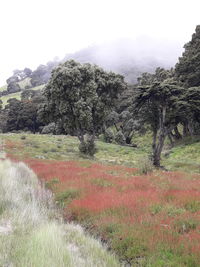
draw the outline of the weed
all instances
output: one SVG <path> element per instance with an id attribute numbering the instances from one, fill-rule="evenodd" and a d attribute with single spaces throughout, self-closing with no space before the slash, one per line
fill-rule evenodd
<path id="1" fill-rule="evenodd" d="M 62 205 L 69 202 L 75 198 L 76 198 L 80 195 L 80 191 L 78 189 L 74 188 L 69 188 L 65 191 L 61 192 L 56 195 L 56 202 L 60 205 Z"/>
<path id="2" fill-rule="evenodd" d="M 200 223 L 196 220 L 192 218 L 189 218 L 185 219 L 180 219 L 176 221 L 175 220 L 174 227 L 178 233 L 182 234 L 187 233 L 192 230 L 195 230 L 199 224 Z"/>
<path id="3" fill-rule="evenodd" d="M 121 239 L 122 240 L 115 239 L 112 244 L 112 245 L 120 256 L 125 260 L 130 263 L 136 263 L 137 259 L 145 257 L 147 254 L 147 247 L 144 241 L 144 240 L 137 238 L 137 237 L 135 238 L 131 236 L 128 236 Z"/>
<path id="4" fill-rule="evenodd" d="M 190 200 L 192 201 L 188 201 L 185 205 L 185 209 L 192 212 L 193 213 L 198 212 L 196 211 L 200 211 L 200 201 L 194 200 Z"/>
<path id="5" fill-rule="evenodd" d="M 60 182 L 59 178 L 53 178 L 50 180 L 45 182 L 45 186 L 49 189 L 51 190 L 55 189 L 55 186 L 60 183 Z"/>
<path id="6" fill-rule="evenodd" d="M 152 172 L 153 170 L 153 165 L 149 158 L 145 157 L 143 158 L 141 158 L 138 164 L 138 171 L 140 175 L 145 174 L 145 175 Z"/>
<path id="7" fill-rule="evenodd" d="M 179 215 L 185 212 L 185 209 L 176 207 L 172 205 L 166 205 L 164 209 L 164 210 L 167 214 L 169 217 L 174 217 Z"/>
<path id="8" fill-rule="evenodd" d="M 151 206 L 150 209 L 151 214 L 154 215 L 158 214 L 163 208 L 162 205 L 158 204 L 155 204 Z"/>

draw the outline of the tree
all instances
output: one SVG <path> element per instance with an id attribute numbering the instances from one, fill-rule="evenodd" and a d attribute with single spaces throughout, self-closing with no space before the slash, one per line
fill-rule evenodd
<path id="1" fill-rule="evenodd" d="M 176 65 L 175 70 L 176 75 L 179 79 L 181 81 L 185 84 L 186 87 L 189 87 L 200 86 L 200 26 L 199 24 L 196 28 L 195 32 L 192 36 L 192 40 L 184 45 L 185 50 L 183 54 L 179 59 L 179 61 Z"/>
<path id="2" fill-rule="evenodd" d="M 4 122 L 2 127 L 4 132 L 13 131 L 23 130 L 26 131 L 30 131 L 34 133 L 39 130 L 40 126 L 44 125 L 40 120 L 38 113 L 40 105 L 41 105 L 44 100 L 43 96 L 39 94 L 39 92 L 32 91 L 35 95 L 30 95 L 28 98 L 26 94 L 22 94 L 22 99 L 21 101 L 14 98 L 8 100 L 8 103 L 2 113 L 1 120 L 4 116 Z M 32 92 L 30 91 L 32 90 L 28 91 L 28 89 L 27 92 Z"/>
<path id="3" fill-rule="evenodd" d="M 116 135 L 120 137 L 119 139 L 117 136 L 115 139 L 116 142 L 122 145 L 130 145 L 131 143 L 132 138 L 135 132 L 139 130 L 142 127 L 139 127 L 138 122 L 138 121 L 133 119 L 133 114 L 128 110 L 126 109 L 119 114 L 115 111 L 111 112 L 106 118 L 105 123 L 107 128 L 114 126 L 116 130 Z M 104 132 L 107 136 L 108 137 L 110 135 L 108 129 Z M 122 142 L 117 142 L 118 139 L 119 140 L 124 140 L 122 139 L 126 140 Z M 111 140 L 112 140 L 112 138 L 107 138 Z M 123 134 L 123 138 L 121 138 L 122 137 Z"/>
<path id="4" fill-rule="evenodd" d="M 53 68 L 55 68 L 58 64 L 58 62 L 56 61 L 51 61 L 44 65 L 39 65 L 36 70 L 31 73 L 31 83 L 33 87 L 35 86 L 39 86 L 39 85 L 47 83 L 51 76 L 51 72 Z"/>
<path id="5" fill-rule="evenodd" d="M 8 104 L 5 107 L 5 114 L 7 114 L 6 129 L 6 131 L 12 131 L 19 130 L 18 120 L 18 116 L 22 108 L 22 104 L 21 101 L 14 98 L 12 98 L 7 101 Z"/>
<path id="6" fill-rule="evenodd" d="M 152 157 L 154 166 L 160 167 L 161 153 L 163 148 L 164 142 L 166 137 L 177 124 L 177 120 L 179 116 L 179 103 L 181 106 L 181 97 L 184 93 L 184 89 L 179 85 L 179 83 L 172 78 L 165 78 L 168 77 L 164 75 L 162 80 L 151 79 L 151 82 L 148 84 L 143 83 L 138 86 L 138 93 L 136 99 L 135 97 L 134 106 L 139 113 L 140 118 L 142 118 L 144 123 L 149 124 L 153 133 L 153 137 L 152 146 L 153 153 Z M 164 70 L 161 71 L 164 73 Z"/>
<path id="7" fill-rule="evenodd" d="M 183 125 L 183 136 L 199 134 L 200 130 L 200 87 L 190 87 L 185 90 L 185 93 L 180 100 L 181 105 L 179 105 L 179 112 L 181 116 L 180 120 Z"/>
<path id="8" fill-rule="evenodd" d="M 89 64 L 81 64 L 72 60 L 59 65 L 57 68 L 52 71 L 52 75 L 49 82 L 45 88 L 44 94 L 45 94 L 47 101 L 44 114 L 48 117 L 49 122 L 54 121 L 61 120 L 66 133 L 77 135 L 80 141 L 80 150 L 84 153 L 92 155 L 95 153 L 94 144 L 95 135 L 100 133 L 102 130 L 106 116 L 111 112 L 114 106 L 120 92 L 122 92 L 126 87 L 123 76 L 110 72 L 106 72 L 98 66 Z"/>

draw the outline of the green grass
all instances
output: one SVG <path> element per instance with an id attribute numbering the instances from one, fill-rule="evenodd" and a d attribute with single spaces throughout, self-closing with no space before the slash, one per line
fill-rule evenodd
<path id="1" fill-rule="evenodd" d="M 70 160 L 89 161 L 81 156 L 78 149 L 79 142 L 76 137 L 67 136 L 63 135 L 59 136 L 34 134 L 1 134 L 2 139 L 14 145 L 9 150 L 9 144 L 7 147 L 7 152 L 11 153 L 19 158 L 23 159 L 24 157 L 28 157 L 41 159 L 64 160 Z M 129 166 L 136 167 L 143 156 L 147 154 L 142 147 L 134 148 L 130 147 L 126 147 L 114 144 L 108 144 L 101 141 L 97 141 L 98 152 L 96 153 L 94 158 L 90 158 L 89 160 L 93 162 L 97 161 L 108 164 L 120 164 Z M 17 146 L 20 144 L 20 148 Z"/>
<path id="2" fill-rule="evenodd" d="M 200 152 L 199 154 L 200 148 L 200 137 L 197 136 L 193 138 L 188 138 L 184 139 L 173 148 L 171 150 L 168 157 L 163 157 L 163 165 L 164 165 L 170 170 L 179 170 L 187 172 L 200 172 Z"/>
<path id="3" fill-rule="evenodd" d="M 33 158 L 59 160 L 75 160 L 88 162 L 86 161 L 88 160 L 92 162 L 96 161 L 108 164 L 115 164 L 136 167 L 142 172 L 143 162 L 147 163 L 148 156 L 151 152 L 151 137 L 149 134 L 144 137 L 144 142 L 142 142 L 142 137 L 138 136 L 133 142 L 139 145 L 137 148 L 122 146 L 115 144 L 109 144 L 102 141 L 96 141 L 98 152 L 96 153 L 94 158 L 84 159 L 80 154 L 78 148 L 79 142 L 77 138 L 63 135 L 59 136 L 34 134 L 27 134 L 23 133 L 21 134 L 1 134 L 2 139 L 8 142 L 15 143 L 15 149 L 11 148 L 12 149 L 7 148 L 7 152 L 17 156 L 17 157 L 22 159 L 26 156 Z M 163 152 L 162 159 L 162 164 L 169 170 L 176 170 L 188 172 L 200 172 L 200 140 L 198 136 L 194 139 L 180 144 L 171 149 L 166 157 Z M 19 149 L 16 144 L 21 144 L 22 147 Z M 147 168 L 153 168 L 148 164 Z"/>

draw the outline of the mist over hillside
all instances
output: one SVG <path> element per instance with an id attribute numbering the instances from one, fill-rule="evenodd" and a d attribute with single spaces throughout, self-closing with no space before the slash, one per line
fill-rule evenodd
<path id="1" fill-rule="evenodd" d="M 68 54 L 62 59 L 55 58 L 47 63 L 42 65 L 38 61 L 38 66 L 32 73 L 31 77 L 33 82 L 32 86 L 38 86 L 47 82 L 51 74 L 52 69 L 56 67 L 59 62 L 63 62 L 67 60 L 72 59 L 81 63 L 91 63 L 96 64 L 109 71 L 110 70 L 122 74 L 127 82 L 133 84 L 137 82 L 137 78 L 143 73 L 146 72 L 153 73 L 157 67 L 161 67 L 169 69 L 175 65 L 182 53 L 184 44 L 177 42 L 168 41 L 163 39 L 155 39 L 145 36 L 141 36 L 136 39 L 131 39 L 125 38 L 100 44 L 96 44 L 80 50 L 74 53 Z M 30 67 L 29 65 L 24 67 Z"/>
<path id="2" fill-rule="evenodd" d="M 115 72 L 119 73 L 125 76 L 127 82 L 131 83 L 135 83 L 140 75 L 144 72 L 148 72 L 152 73 L 158 67 L 163 67 L 168 69 L 174 66 L 181 55 L 183 50 L 183 44 L 177 43 L 170 41 L 153 39 L 146 36 L 142 36 L 134 40 L 132 39 L 121 39 L 114 41 L 88 47 L 77 52 L 72 54 L 67 54 L 63 60 L 73 59 L 79 62 L 83 63 L 87 62 L 94 63 L 102 67 L 107 70 L 111 70 Z"/>

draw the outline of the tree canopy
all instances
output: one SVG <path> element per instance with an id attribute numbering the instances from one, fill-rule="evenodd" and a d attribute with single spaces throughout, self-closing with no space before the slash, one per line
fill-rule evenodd
<path id="1" fill-rule="evenodd" d="M 105 118 L 112 110 L 119 95 L 126 87 L 123 76 L 111 72 L 107 72 L 95 65 L 87 64 L 81 64 L 72 60 L 70 60 L 60 65 L 52 71 L 52 75 L 49 82 L 46 87 L 44 93 L 47 99 L 46 112 L 49 121 L 54 121 L 61 120 L 64 130 L 68 133 L 77 135 L 81 143 L 80 148 L 81 151 L 87 154 L 94 154 L 95 151 L 94 146 L 94 141 L 95 135 L 101 133 Z M 86 141 L 85 136 L 87 133 L 89 137 Z"/>
<path id="2" fill-rule="evenodd" d="M 177 63 L 175 68 L 175 72 L 180 81 L 184 82 L 185 86 L 187 87 L 200 86 L 200 26 L 199 24 L 196 28 L 195 32 L 192 36 L 192 40 L 184 45 L 185 50 L 182 56 L 182 57 L 179 58 L 179 62 Z"/>
<path id="3" fill-rule="evenodd" d="M 145 81 L 141 79 L 141 82 L 137 89 L 137 95 L 134 101 L 134 107 L 138 112 L 141 119 L 145 123 L 149 124 L 153 133 L 153 139 L 152 143 L 153 153 L 153 164 L 158 167 L 160 166 L 161 153 L 164 143 L 165 138 L 176 125 L 179 114 L 179 101 L 184 89 L 172 78 L 166 78 L 170 76 L 170 72 L 166 71 L 163 69 L 158 69 L 153 77 L 148 76 L 147 80 L 145 75 Z M 159 75 L 162 73 L 162 76 Z M 158 77 L 156 80 L 156 76 Z"/>

